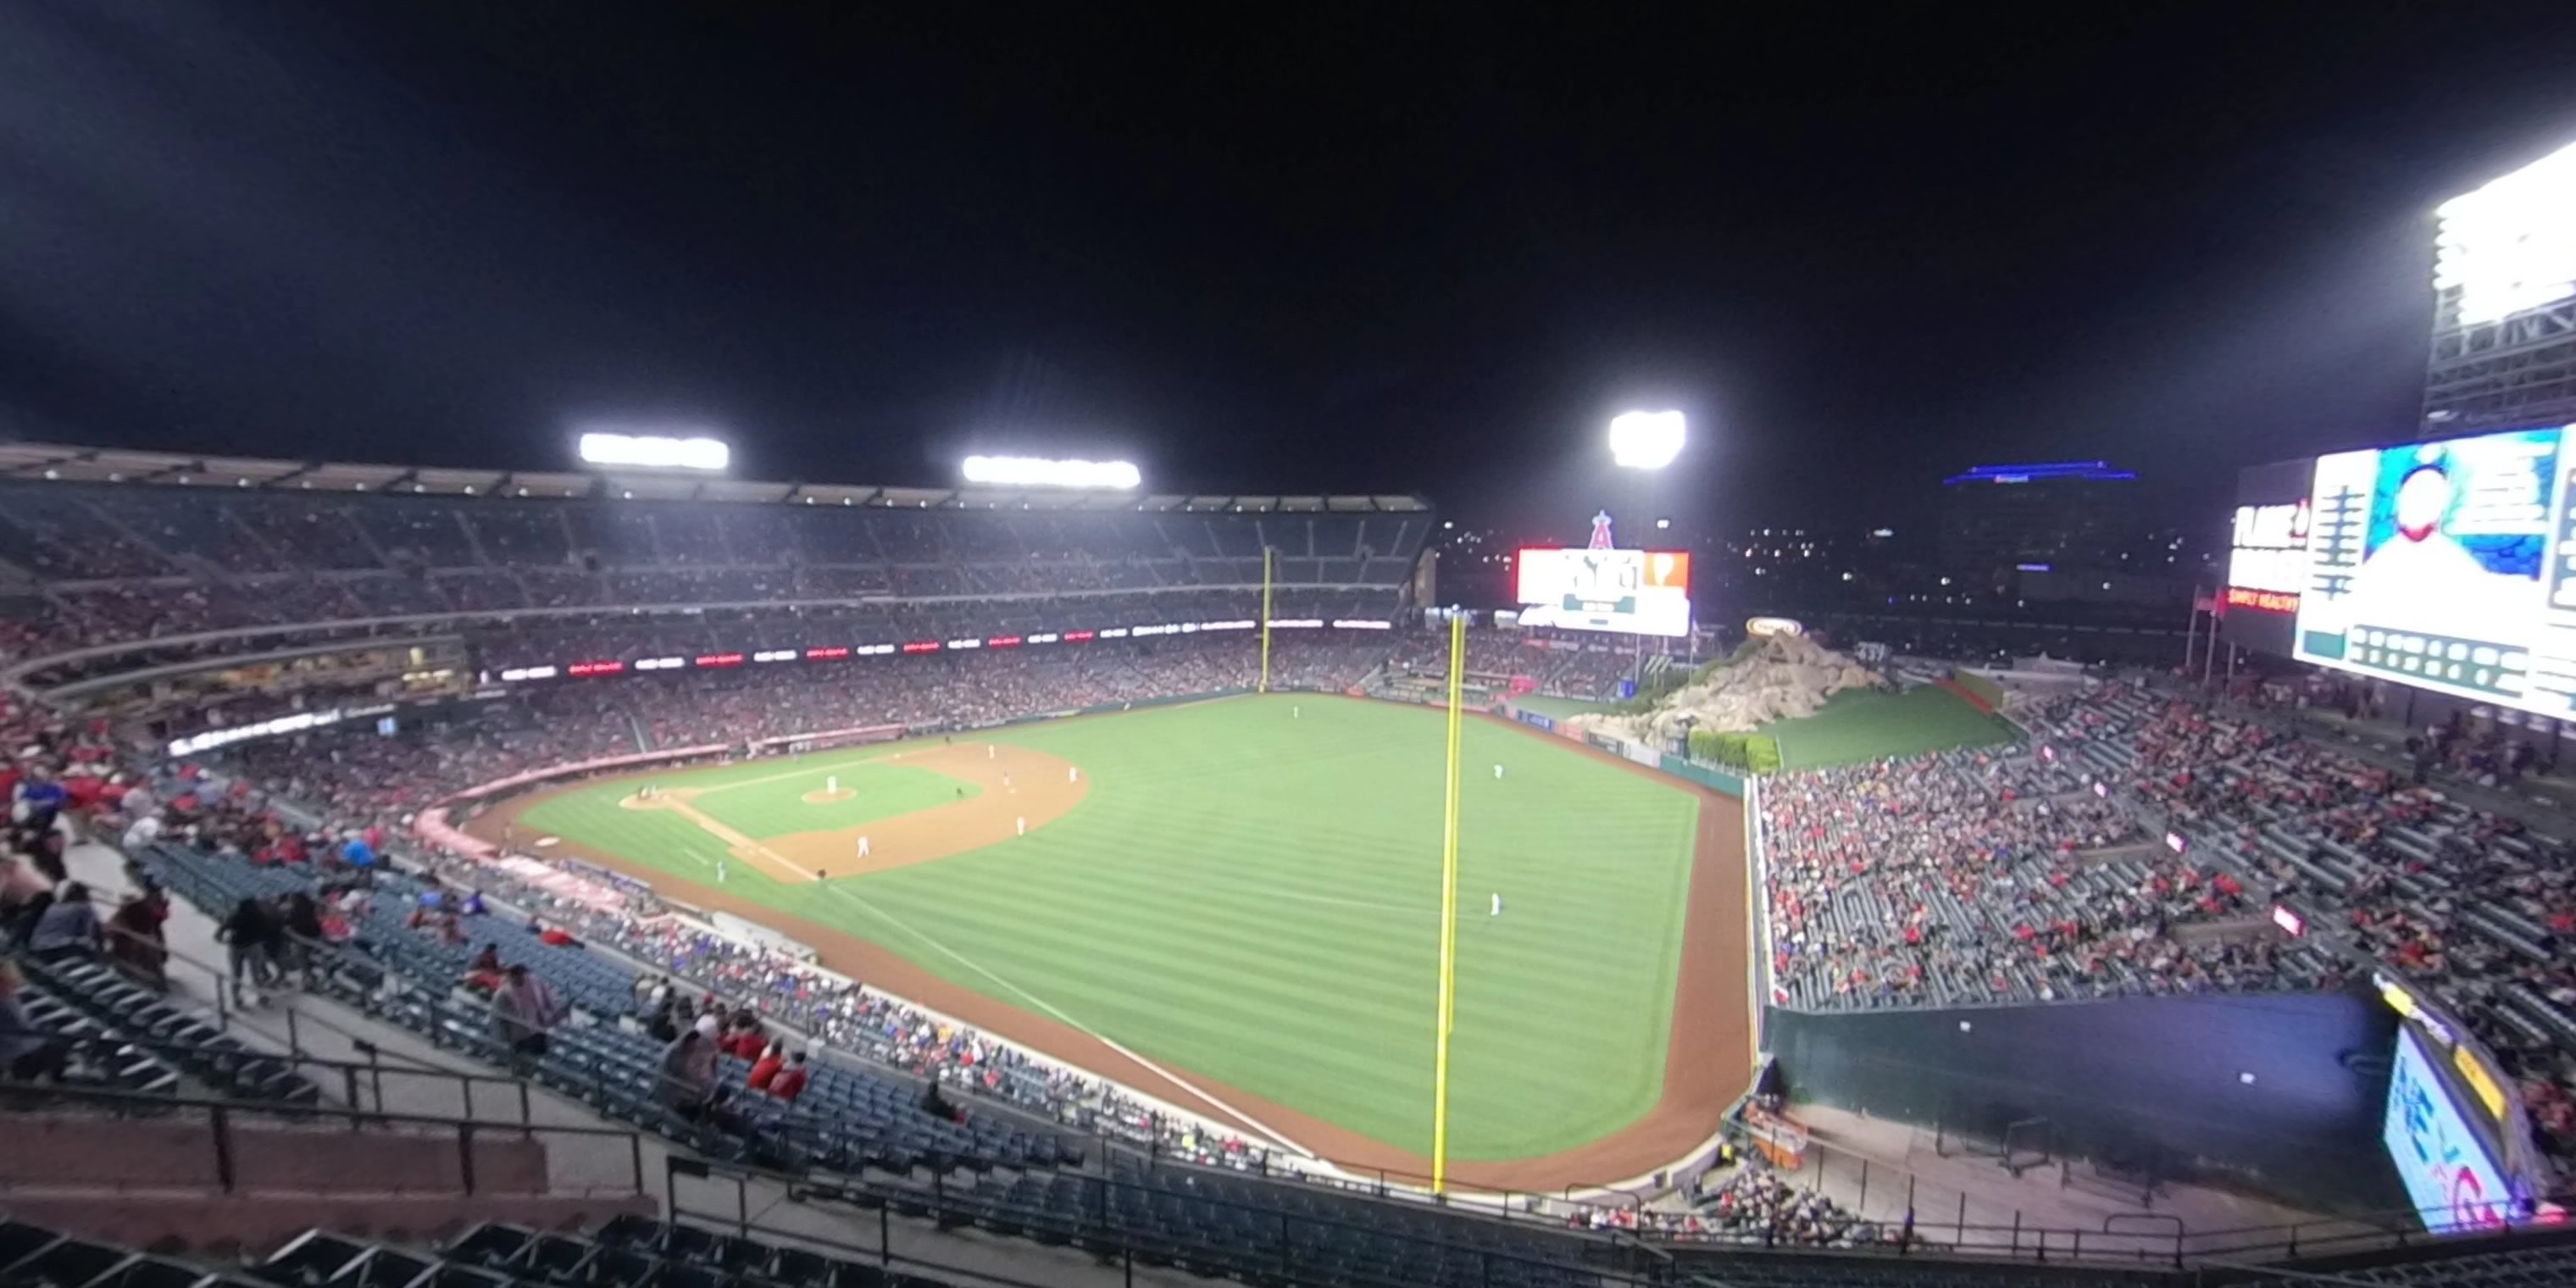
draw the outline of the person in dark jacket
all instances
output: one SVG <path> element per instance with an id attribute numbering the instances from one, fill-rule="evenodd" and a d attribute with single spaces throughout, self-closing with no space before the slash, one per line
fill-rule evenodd
<path id="1" fill-rule="evenodd" d="M 314 954 L 325 938 L 318 902 L 309 894 L 299 891 L 287 896 L 282 909 L 280 933 L 273 942 L 280 955 L 279 969 L 295 971 L 309 986 L 313 976 Z"/>
<path id="2" fill-rule="evenodd" d="M 104 934 L 101 923 L 86 886 L 78 881 L 62 885 L 58 898 L 34 922 L 27 936 L 28 952 L 41 961 L 57 961 L 96 957 L 102 949 Z"/>
<path id="3" fill-rule="evenodd" d="M 247 1004 L 242 986 L 246 975 L 254 989 L 268 982 L 272 967 L 268 946 L 277 933 L 276 919 L 266 905 L 256 898 L 243 897 L 217 930 L 217 940 L 226 945 L 231 989 L 236 1005 Z"/>
<path id="4" fill-rule="evenodd" d="M 685 1118 L 695 1122 L 705 1114 L 714 1096 L 717 1049 L 715 1043 L 693 1028 L 681 1033 L 664 1051 L 659 1067 L 660 1089 L 662 1102 Z"/>
<path id="5" fill-rule="evenodd" d="M 931 1117 L 944 1121 L 962 1123 L 964 1118 L 962 1111 L 942 1095 L 938 1082 L 934 1077 L 926 1086 L 919 1104 L 921 1111 Z"/>

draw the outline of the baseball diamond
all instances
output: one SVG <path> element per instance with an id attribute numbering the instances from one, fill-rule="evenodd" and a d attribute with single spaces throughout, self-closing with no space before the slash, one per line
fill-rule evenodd
<path id="1" fill-rule="evenodd" d="M 645 878 L 671 896 L 751 917 L 812 944 L 828 965 L 1267 1139 L 1352 1165 L 1418 1172 L 1428 1158 L 1443 731 L 1431 708 L 1303 694 L 1236 698 L 696 769 L 619 775 L 510 800 L 470 825 L 487 838 L 553 836 L 566 852 Z M 1606 1182 L 1666 1165 L 1712 1134 L 1749 1068 L 1743 940 L 1745 879 L 1740 803 L 1521 725 L 1478 719 L 1466 729 L 1468 763 L 1509 765 L 1508 777 L 1467 776 L 1459 880 L 1480 914 L 1462 921 L 1450 1136 L 1460 1182 L 1511 1188 Z"/>

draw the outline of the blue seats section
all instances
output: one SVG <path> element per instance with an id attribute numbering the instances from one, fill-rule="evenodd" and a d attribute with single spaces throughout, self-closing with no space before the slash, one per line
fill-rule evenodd
<path id="1" fill-rule="evenodd" d="M 100 1080 L 119 1089 L 155 1092 L 182 1091 L 179 1074 L 190 1075 L 224 1098 L 310 1104 L 320 1100 L 319 1088 L 285 1060 L 247 1046 L 221 1031 L 214 1018 L 197 1008 L 136 985 L 107 965 L 93 962 L 47 964 L 30 960 L 22 968 L 30 979 L 33 1004 L 55 1019 L 37 1021 L 71 1039 L 85 1067 L 110 1073 Z"/>
<path id="2" fill-rule="evenodd" d="M 1084 1156 L 1080 1144 L 985 1114 L 961 1124 L 932 1119 L 917 1109 L 920 1090 L 909 1082 L 815 1059 L 808 1063 L 809 1087 L 793 1108 L 759 1095 L 741 1095 L 722 1125 L 691 1124 L 669 1110 L 655 1093 L 663 1044 L 617 1023 L 634 1009 L 634 972 L 580 948 L 549 946 L 505 921 L 478 919 L 479 936 L 462 945 L 442 944 L 403 924 L 422 887 L 407 875 L 381 872 L 353 943 L 328 957 L 317 986 L 349 1004 L 482 1062 L 510 1066 L 512 1056 L 493 1035 L 487 1007 L 457 988 L 467 965 L 484 942 L 497 943 L 504 963 L 525 965 L 593 1021 L 557 1028 L 551 1050 L 533 1068 L 534 1079 L 606 1116 L 670 1137 L 721 1161 L 853 1173 L 872 1168 L 895 1173 L 1077 1166 Z M 310 876 L 284 868 L 261 868 L 161 844 L 139 856 L 176 892 L 210 911 L 226 910 L 243 897 L 271 898 L 310 887 Z M 718 1085 L 741 1088 L 748 1066 L 730 1057 L 719 1060 Z"/>

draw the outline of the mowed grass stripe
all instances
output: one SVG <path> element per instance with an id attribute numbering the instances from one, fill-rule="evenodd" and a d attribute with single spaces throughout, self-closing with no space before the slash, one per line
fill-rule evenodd
<path id="1" fill-rule="evenodd" d="M 889 947 L 959 985 L 1032 1010 L 1031 996 L 1153 1059 L 1417 1152 L 1427 1152 L 1439 880 L 1442 722 L 1433 712 L 1284 695 L 1017 728 L 964 738 L 1027 747 L 1080 764 L 1092 788 L 1083 808 L 1031 834 L 927 864 L 834 881 L 831 893 L 734 872 L 729 890 Z M 1464 730 L 1458 1026 L 1454 1034 L 1452 1152 L 1459 1159 L 1528 1157 L 1573 1147 L 1630 1123 L 1658 1097 L 1698 805 L 1691 797 L 1547 740 L 1474 722 Z M 608 788 L 598 821 L 652 853 L 600 847 L 703 880 L 705 855 L 657 824 L 681 821 L 618 808 Z M 737 783 L 782 772 L 774 761 L 714 771 Z M 849 759 L 870 761 L 902 749 L 883 745 Z M 1493 892 L 1507 901 L 1501 918 L 1486 915 Z M 702 786 L 694 776 L 671 775 L 663 785 Z"/>
<path id="2" fill-rule="evenodd" d="M 967 955 L 1009 977 L 1004 962 L 1042 969 L 1051 980 L 1091 979 L 1107 987 L 1153 989 L 1155 972 L 1168 968 L 1156 954 L 1113 954 L 1097 951 L 1096 917 L 1075 916 L 1034 919 L 1014 926 L 1009 940 Z M 1303 986 L 1265 973 L 1265 968 L 1279 963 L 1326 959 L 1330 952 L 1300 952 L 1289 946 L 1208 941 L 1189 944 L 1192 959 L 1205 965 L 1198 973 L 1246 996 L 1268 992 L 1284 1003 L 1299 997 Z M 1353 977 L 1343 979 L 1336 1001 L 1362 1005 L 1373 997 L 1394 998 L 1425 995 L 1422 984 Z M 935 910 L 904 900 L 869 892 L 861 896 L 909 925 Z M 957 914 L 1010 917 L 1022 904 L 980 901 L 956 904 Z M 1370 935 L 1353 935 L 1343 942 L 1343 951 L 1357 952 L 1370 942 Z M 1424 948 L 1419 966 L 1426 970 L 1434 960 L 1434 949 Z M 1435 933 L 1437 919 L 1425 919 Z"/>
<path id="3" fill-rule="evenodd" d="M 1282 958 L 1332 957 L 1368 952 L 1388 934 L 1391 913 L 1327 907 L 1322 917 L 1301 914 L 1285 922 L 1271 917 L 1282 901 L 1197 897 L 1190 901 L 1209 920 L 1265 925 L 1256 939 L 1202 942 L 1194 950 L 1215 967 L 1239 962 L 1246 972 L 1257 972 Z M 1120 913 L 1126 898 L 1102 898 L 1099 890 L 978 880 L 950 884 L 942 895 L 947 911 L 960 917 L 1012 922 L 1033 953 L 1062 949 L 1068 956 L 1083 955 L 1093 935 L 1088 928 Z M 1507 982 L 1564 979 L 1575 985 L 1615 983 L 1637 966 L 1640 953 L 1651 957 L 1651 946 L 1628 945 L 1613 937 L 1626 926 L 1616 918 L 1600 916 L 1576 927 L 1595 935 L 1585 951 L 1542 958 L 1525 955 L 1522 949 L 1553 945 L 1553 935 L 1532 931 L 1536 916 L 1489 917 L 1483 907 L 1469 907 L 1463 933 L 1500 950 L 1482 969 Z M 1018 916 L 1034 889 L 1059 905 L 1060 914 L 1035 923 Z M 1407 930 L 1437 939 L 1436 907 L 1403 912 Z M 884 898 L 888 910 L 902 916 L 908 904 Z M 1371 981 L 1361 978 L 1347 986 L 1365 990 Z"/>
<path id="4" fill-rule="evenodd" d="M 1436 932 L 1436 864 L 1432 880 L 1385 865 L 1315 863 L 1287 869 L 1249 869 L 1208 864 L 1201 850 L 1163 851 L 1134 846 L 1129 868 L 1104 872 L 1069 853 L 1056 853 L 1021 864 L 950 864 L 941 884 L 961 910 L 1004 919 L 1037 888 L 1064 907 L 1070 921 L 1078 925 L 1116 914 L 1123 902 L 1177 897 L 1208 913 L 1234 913 L 1244 919 L 1275 919 L 1297 893 L 1414 910 Z M 1597 880 L 1584 872 L 1540 870 L 1539 877 L 1519 876 L 1509 902 L 1522 911 L 1543 912 L 1552 924 L 1585 933 L 1601 957 L 1654 950 L 1625 935 L 1636 898 L 1675 898 L 1685 887 L 1678 869 L 1665 868 L 1656 882 L 1637 874 L 1624 881 Z M 1364 935 L 1382 934 L 1385 923 L 1365 910 L 1325 907 L 1282 922 L 1272 936 L 1335 930 Z M 1489 906 L 1488 894 L 1469 888 L 1461 901 L 1471 918 Z M 1327 880 L 1278 885 L 1282 878 L 1303 876 L 1331 866 Z M 1500 923 L 1514 927 L 1530 924 L 1529 917 L 1513 917 Z M 1075 875 L 1073 880 L 1055 880 L 1051 869 Z"/>
<path id="5" fill-rule="evenodd" d="M 1431 908 L 1437 897 L 1441 721 L 1418 711 L 1314 701 L 1292 723 L 1275 698 L 1124 718 L 1118 748 L 1102 748 L 1093 725 L 1039 726 L 1010 731 L 1009 739 L 1086 765 L 1095 789 L 1085 816 L 1008 845 L 862 880 L 859 889 L 951 946 L 1142 1052 L 1410 1148 L 1427 1148 L 1427 1106 L 1403 1088 L 1427 1088 L 1431 1019 L 1436 917 L 1410 935 L 1381 913 L 1263 896 L 1269 888 Z M 1696 803 L 1675 791 L 1514 731 L 1471 725 L 1467 732 L 1461 913 L 1462 954 L 1459 1104 L 1490 1104 L 1487 1127 L 1452 1122 L 1459 1157 L 1512 1157 L 1578 1143 L 1631 1120 L 1657 1096 Z M 1505 917 L 1483 917 L 1492 890 L 1506 893 Z M 1490 1102 L 1464 1093 L 1469 1078 L 1491 1088 Z"/>
<path id="6" fill-rule="evenodd" d="M 1334 989 L 1328 1008 L 1338 1023 L 1408 1025 L 1429 1007 L 1434 951 L 1428 935 L 1405 957 L 1377 953 L 1382 975 L 1353 975 L 1338 967 L 1370 948 L 1381 932 L 1365 927 L 1335 944 L 1311 938 L 1294 944 L 1272 936 L 1235 942 L 1212 936 L 1190 947 L 1186 968 L 1195 979 L 1214 980 L 1247 1013 L 1315 1008 L 1317 987 Z M 1544 937 L 1515 930 L 1508 916 L 1461 929 L 1462 1012 L 1474 1017 L 1489 999 L 1509 1006 L 1491 1016 L 1499 1026 L 1585 1033 L 1587 1041 L 1622 1036 L 1603 1016 L 1602 994 L 1633 977 L 1635 962 L 1603 957 L 1533 961 Z M 1020 925 L 1009 942 L 972 950 L 950 943 L 982 965 L 1062 1006 L 1065 996 L 1173 995 L 1161 977 L 1176 966 L 1168 957 L 1101 953 L 1088 918 Z M 923 910 L 886 900 L 885 910 L 912 924 Z M 993 905 L 981 901 L 957 906 L 959 914 L 980 915 Z"/>

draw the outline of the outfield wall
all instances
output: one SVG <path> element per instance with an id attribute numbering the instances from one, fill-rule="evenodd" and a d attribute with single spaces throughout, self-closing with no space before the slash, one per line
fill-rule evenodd
<path id="1" fill-rule="evenodd" d="M 2010 1133 L 2016 1145 L 2172 1179 L 2239 1183 L 2320 1210 L 2391 1210 L 2407 1204 L 2380 1145 L 2387 1053 L 2394 1044 L 2395 1015 L 2375 999 L 2357 990 L 2338 993 L 2131 998 L 2021 1006 L 1826 1013 L 1771 1006 L 1765 1027 L 1788 1096 L 1995 1144 L 2015 1122 L 2046 1121 Z"/>
<path id="2" fill-rule="evenodd" d="M 1630 741 L 1594 732 L 1580 732 L 1542 713 L 1526 710 L 1506 702 L 1496 712 L 1540 731 L 1564 737 L 1738 799 L 1747 796 L 1746 780 L 1737 774 Z"/>

